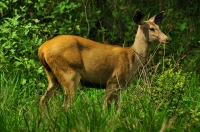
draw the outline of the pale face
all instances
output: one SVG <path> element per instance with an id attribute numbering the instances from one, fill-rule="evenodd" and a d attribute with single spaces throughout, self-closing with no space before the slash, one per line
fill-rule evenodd
<path id="1" fill-rule="evenodd" d="M 158 25 L 157 26 L 154 22 L 148 21 L 146 21 L 141 24 L 143 25 L 140 25 L 140 29 L 141 29 L 145 36 L 145 38 L 148 42 L 148 43 L 152 44 L 150 43 L 158 43 L 156 44 L 161 43 L 169 43 L 170 40 L 169 39 L 160 29 Z"/>

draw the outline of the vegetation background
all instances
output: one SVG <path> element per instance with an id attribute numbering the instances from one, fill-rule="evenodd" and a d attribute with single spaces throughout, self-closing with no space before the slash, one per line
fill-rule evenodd
<path id="1" fill-rule="evenodd" d="M 183 0 L 78 0 L 1 0 L 0 3 L 0 131 L 70 131 L 74 132 L 79 131 L 147 131 L 190 131 L 192 132 L 200 130 L 200 86 L 199 82 L 200 64 L 200 2 L 199 0 L 181 1 Z M 121 103 L 118 112 L 113 107 L 109 110 L 102 110 L 102 103 L 104 90 L 89 89 L 79 88 L 76 99 L 73 106 L 68 110 L 60 108 L 63 97 L 61 92 L 54 97 L 49 106 L 45 112 L 41 112 L 38 106 L 38 100 L 44 92 L 47 82 L 45 74 L 37 56 L 37 49 L 42 43 L 59 34 L 72 34 L 81 36 L 104 43 L 108 43 L 123 46 L 129 46 L 133 43 L 137 28 L 133 21 L 133 16 L 136 9 L 140 9 L 145 14 L 146 18 L 156 14 L 161 11 L 165 11 L 165 16 L 161 28 L 173 41 L 168 45 L 161 45 L 159 48 L 155 46 L 151 49 L 151 60 L 148 64 L 147 68 L 136 77 L 129 89 L 121 92 Z"/>

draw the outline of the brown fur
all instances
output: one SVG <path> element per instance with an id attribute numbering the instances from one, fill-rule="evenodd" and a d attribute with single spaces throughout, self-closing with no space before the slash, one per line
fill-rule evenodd
<path id="1" fill-rule="evenodd" d="M 129 86 L 132 80 L 134 75 L 137 71 L 140 66 L 144 63 L 148 53 L 149 44 L 155 42 L 159 42 L 168 43 L 169 39 L 159 28 L 159 24 L 162 20 L 163 12 L 156 15 L 147 21 L 143 22 L 142 20 L 143 16 L 141 11 L 137 10 L 134 17 L 134 21 L 139 25 L 134 44 L 130 47 L 123 47 L 103 44 L 81 37 L 70 35 L 61 35 L 54 38 L 46 42 L 39 47 L 38 54 L 39 58 L 41 62 L 44 67 L 48 79 L 49 85 L 45 93 L 42 97 L 40 101 L 41 105 L 45 102 L 50 100 L 54 92 L 61 84 L 64 88 L 64 101 L 63 106 L 70 105 L 76 93 L 76 90 L 80 82 L 83 86 L 95 87 L 105 87 L 106 91 L 104 103 L 105 105 L 112 100 L 118 98 L 118 93 L 121 88 L 125 88 Z"/>

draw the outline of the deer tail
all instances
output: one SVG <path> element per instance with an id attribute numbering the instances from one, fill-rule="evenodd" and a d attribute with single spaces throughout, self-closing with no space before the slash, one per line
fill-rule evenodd
<path id="1" fill-rule="evenodd" d="M 47 62 L 46 61 L 44 54 L 40 49 L 38 52 L 39 59 L 45 69 L 50 72 L 51 70 L 51 69 Z"/>

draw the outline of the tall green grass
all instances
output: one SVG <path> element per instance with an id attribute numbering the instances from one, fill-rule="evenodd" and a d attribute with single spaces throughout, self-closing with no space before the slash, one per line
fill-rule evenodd
<path id="1" fill-rule="evenodd" d="M 117 132 L 134 131 L 139 132 L 144 131 L 150 131 L 154 132 L 159 131 L 190 131 L 192 132 L 200 130 L 200 89 L 198 76 L 194 74 L 175 71 L 170 71 L 162 74 L 155 75 L 154 80 L 152 76 L 148 79 L 136 79 L 130 87 L 129 89 L 121 91 L 121 97 L 118 110 L 117 111 L 113 105 L 110 109 L 103 109 L 102 106 L 104 90 L 90 89 L 79 88 L 76 99 L 71 107 L 67 109 L 62 108 L 63 95 L 61 90 L 56 94 L 45 110 L 41 110 L 38 105 L 39 98 L 42 95 L 41 88 L 29 85 L 22 85 L 19 80 L 22 80 L 24 73 L 19 72 L 11 73 L 1 72 L 0 77 L 1 81 L 0 86 L 0 130 L 4 132 L 28 131 L 32 132 L 37 131 L 42 132 L 51 131 L 92 132 Z M 180 80 L 184 75 L 185 77 L 183 81 L 182 79 L 183 85 L 176 85 L 176 81 Z M 164 83 L 166 77 L 166 81 L 168 83 Z M 178 89 L 174 89 L 175 85 Z M 163 80 L 158 78 L 156 77 L 163 78 Z"/>

